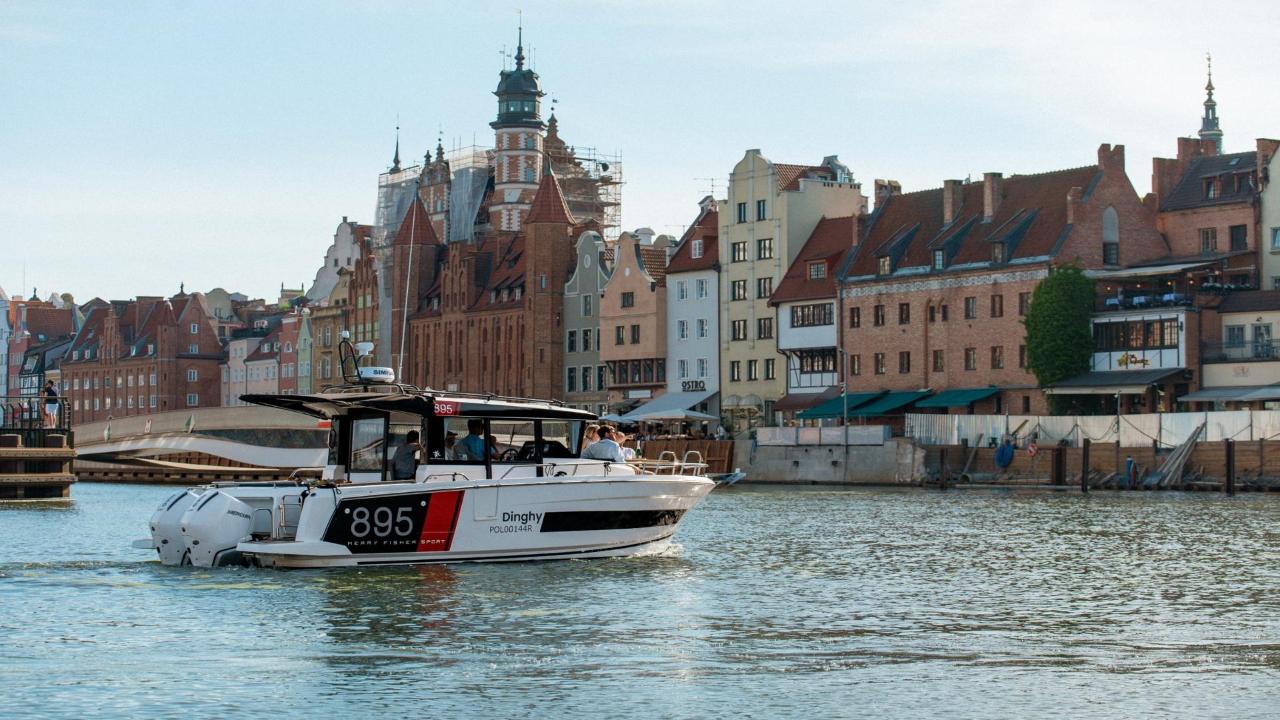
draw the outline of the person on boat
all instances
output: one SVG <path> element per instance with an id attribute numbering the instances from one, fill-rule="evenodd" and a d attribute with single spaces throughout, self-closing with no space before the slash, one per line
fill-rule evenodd
<path id="1" fill-rule="evenodd" d="M 474 462 L 483 461 L 486 456 L 486 442 L 483 434 L 484 428 L 484 422 L 479 419 L 470 419 L 467 424 L 468 428 L 468 435 L 457 443 L 458 450 L 466 456 L 459 458 Z"/>
<path id="2" fill-rule="evenodd" d="M 620 440 L 622 441 L 621 450 L 625 461 L 630 462 L 636 459 L 637 455 L 636 450 L 632 447 L 625 444 L 629 439 L 634 445 L 637 439 L 635 435 L 628 436 L 621 434 Z"/>
<path id="3" fill-rule="evenodd" d="M 418 463 L 417 454 L 421 448 L 420 439 L 420 433 L 416 430 L 411 430 L 406 434 L 405 443 L 398 448 L 393 456 L 392 463 L 392 476 L 395 481 L 410 480 L 415 478 Z"/>
<path id="4" fill-rule="evenodd" d="M 455 447 L 457 440 L 457 433 L 450 431 L 446 434 L 444 446 L 444 460 L 449 461 L 457 460 L 457 451 Z"/>
<path id="5" fill-rule="evenodd" d="M 612 429 L 602 424 L 597 430 L 598 440 L 587 448 L 582 454 L 582 458 L 601 460 L 621 463 L 625 462 L 620 446 L 612 438 Z"/>

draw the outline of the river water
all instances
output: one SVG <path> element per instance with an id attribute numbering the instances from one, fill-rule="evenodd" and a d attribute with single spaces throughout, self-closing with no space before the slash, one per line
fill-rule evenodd
<path id="1" fill-rule="evenodd" d="M 1147 493 L 948 492 L 742 487 L 716 491 L 681 524 L 678 547 L 664 557 L 328 571 L 201 570 L 161 567 L 148 552 L 128 548 L 167 488 L 80 484 L 70 504 L 0 505 L 0 717 L 441 717 L 782 717 L 1276 717 L 1280 710 L 1280 496 Z"/>

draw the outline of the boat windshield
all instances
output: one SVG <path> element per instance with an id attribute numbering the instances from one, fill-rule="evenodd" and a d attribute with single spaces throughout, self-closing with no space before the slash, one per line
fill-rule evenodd
<path id="1" fill-rule="evenodd" d="M 448 417 L 434 420 L 428 423 L 428 461 L 433 464 L 538 463 L 547 460 L 577 457 L 578 439 L 582 431 L 582 421 L 467 418 L 469 417 Z"/>

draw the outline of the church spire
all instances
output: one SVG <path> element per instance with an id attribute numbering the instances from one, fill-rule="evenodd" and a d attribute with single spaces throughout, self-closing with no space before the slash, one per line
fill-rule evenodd
<path id="1" fill-rule="evenodd" d="M 518 40 L 517 51 L 515 56 L 516 64 L 516 70 L 521 70 L 523 67 L 525 58 L 523 50 L 522 39 L 522 14 L 518 23 Z"/>
<path id="2" fill-rule="evenodd" d="M 397 172 L 401 169 L 400 160 L 399 135 L 400 128 L 397 123 L 396 130 L 396 135 L 395 150 L 391 172 Z"/>
<path id="3" fill-rule="evenodd" d="M 1203 140 L 1214 140 L 1217 154 L 1222 154 L 1223 133 L 1220 127 L 1216 108 L 1217 104 L 1213 96 L 1215 90 L 1212 79 L 1212 61 L 1211 54 L 1206 54 L 1207 70 L 1206 98 L 1204 102 L 1204 111 L 1199 137 Z"/>

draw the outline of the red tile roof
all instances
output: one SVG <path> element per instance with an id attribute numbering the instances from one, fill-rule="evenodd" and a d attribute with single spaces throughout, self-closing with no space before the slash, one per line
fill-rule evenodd
<path id="1" fill-rule="evenodd" d="M 438 245 L 440 241 L 434 230 L 433 224 L 420 198 L 416 198 L 411 204 L 397 230 L 394 241 L 394 245 Z"/>
<path id="2" fill-rule="evenodd" d="M 834 298 L 836 294 L 835 276 L 840 269 L 846 256 L 854 251 L 857 234 L 857 217 L 848 216 L 836 218 L 822 218 L 816 226 L 770 298 L 770 304 L 793 301 Z M 824 268 L 823 278 L 811 278 L 809 268 L 812 263 L 822 263 Z"/>
<path id="3" fill-rule="evenodd" d="M 777 187 L 778 191 L 793 191 L 799 189 L 799 182 L 802 177 L 811 174 L 820 176 L 826 179 L 835 179 L 831 169 L 824 166 L 814 166 L 774 163 L 773 167 L 776 175 Z"/>
<path id="4" fill-rule="evenodd" d="M 947 266 L 991 261 L 991 241 L 1003 238 L 1009 245 L 1008 260 L 1052 255 L 1067 231 L 1067 195 L 1073 187 L 1088 190 L 1101 171 L 1097 165 L 1032 175 L 1015 175 L 1003 179 L 1001 201 L 992 220 L 984 224 L 983 181 L 961 185 L 962 202 L 951 225 L 943 226 L 943 189 L 935 189 L 893 196 L 883 201 L 870 218 L 865 240 L 861 243 L 847 272 L 850 277 L 876 275 L 878 258 L 885 253 L 895 257 L 894 268 L 931 267 L 933 250 L 942 249 L 948 253 Z"/>
<path id="5" fill-rule="evenodd" d="M 537 191 L 531 203 L 531 208 L 524 221 L 526 224 L 539 223 L 559 223 L 573 226 L 574 221 L 569 211 L 558 182 L 552 172 L 545 172 L 542 177 Z"/>
<path id="6" fill-rule="evenodd" d="M 638 260 L 641 268 L 655 281 L 658 287 L 666 287 L 667 261 L 667 249 L 663 247 L 637 245 Z"/>
<path id="7" fill-rule="evenodd" d="M 676 251 L 667 266 L 667 274 L 705 270 L 713 268 L 718 261 L 717 241 L 718 237 L 718 213 L 712 206 L 701 211 L 698 217 L 682 237 Z M 692 246 L 695 239 L 702 239 L 702 255 L 698 258 L 692 257 Z"/>

